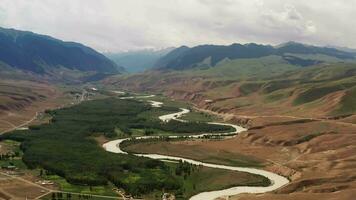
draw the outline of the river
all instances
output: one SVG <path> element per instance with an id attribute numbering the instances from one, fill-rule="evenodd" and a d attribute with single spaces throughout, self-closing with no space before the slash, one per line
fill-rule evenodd
<path id="1" fill-rule="evenodd" d="M 266 187 L 258 186 L 241 186 L 220 190 L 204 192 L 198 194 L 191 197 L 190 200 L 213 200 L 219 197 L 222 197 L 240 194 L 243 193 L 263 193 L 272 191 L 282 187 L 289 183 L 288 179 L 284 177 L 274 173 L 265 170 L 253 168 L 245 167 L 239 167 L 223 165 L 207 163 L 190 159 L 179 157 L 163 155 L 155 154 L 134 154 L 137 156 L 146 157 L 154 159 L 165 160 L 180 160 L 196 165 L 200 165 L 212 168 L 229 170 L 233 171 L 246 172 L 263 176 L 267 178 L 271 181 L 271 185 Z M 109 152 L 115 153 L 128 154 L 124 151 L 119 147 L 121 143 L 126 140 L 130 140 L 132 138 L 126 138 L 124 139 L 119 139 L 107 142 L 103 146 L 104 149 Z M 190 137 L 194 138 L 198 138 L 202 137 L 206 135 L 230 136 L 248 130 L 242 127 L 232 124 L 220 123 L 214 122 L 210 122 L 210 124 L 228 125 L 234 128 L 235 130 L 231 132 L 214 134 L 209 134 L 191 135 Z M 185 121 L 178 118 L 185 114 L 191 112 L 187 109 L 181 107 L 181 111 L 174 113 L 160 116 L 159 119 L 165 122 L 172 120 Z M 162 102 L 152 101 L 147 101 L 154 107 L 160 107 L 164 104 Z M 136 139 L 143 139 L 156 138 L 160 136 L 143 136 L 141 137 L 136 137 Z M 180 136 L 168 136 L 171 138 L 177 138 Z"/>

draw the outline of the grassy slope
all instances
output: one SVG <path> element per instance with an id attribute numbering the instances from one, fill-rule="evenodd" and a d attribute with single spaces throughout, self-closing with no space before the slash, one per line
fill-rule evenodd
<path id="1" fill-rule="evenodd" d="M 342 115 L 353 114 L 356 110 L 356 88 L 355 86 L 347 90 L 346 91 L 345 96 L 343 96 L 341 100 L 339 105 L 335 111 L 334 111 L 336 115 Z"/>
<path id="2" fill-rule="evenodd" d="M 185 72 L 191 74 L 202 76 L 206 76 L 214 78 L 227 80 L 246 79 L 259 79 L 272 76 L 278 74 L 282 71 L 286 71 L 296 69 L 297 67 L 289 64 L 283 60 L 278 56 L 268 56 L 263 58 L 251 59 L 242 59 L 227 61 L 223 61 L 215 67 L 209 68 L 205 70 L 193 70 Z"/>
<path id="3" fill-rule="evenodd" d="M 257 59 L 244 59 L 228 61 L 223 61 L 215 67 L 179 71 L 157 72 L 149 72 L 142 74 L 125 77 L 114 78 L 107 83 L 127 88 L 139 90 L 141 89 L 159 92 L 164 92 L 170 96 L 180 99 L 188 100 L 200 105 L 218 109 L 244 111 L 245 109 L 277 114 L 284 110 L 289 110 L 289 114 L 306 116 L 311 115 L 325 116 L 326 115 L 337 115 L 345 113 L 351 114 L 356 112 L 355 108 L 347 102 L 351 101 L 352 97 L 352 93 L 351 88 L 356 85 L 356 65 L 352 62 L 324 64 L 308 67 L 299 67 L 291 65 L 287 63 L 277 56 L 271 56 Z M 340 103 L 341 93 L 348 91 L 344 101 Z M 216 100 L 208 105 L 203 101 L 206 99 Z M 329 58 L 322 58 L 334 62 L 339 61 Z M 331 101 L 336 103 L 327 105 Z"/>

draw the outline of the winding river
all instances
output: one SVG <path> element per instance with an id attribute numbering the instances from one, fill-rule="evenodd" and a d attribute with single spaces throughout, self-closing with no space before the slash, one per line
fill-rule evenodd
<path id="1" fill-rule="evenodd" d="M 157 154 L 133 154 L 137 156 L 146 157 L 154 159 L 165 160 L 180 160 L 196 165 L 200 165 L 204 166 L 218 169 L 222 169 L 234 171 L 245 172 L 259 175 L 263 176 L 267 178 L 271 181 L 271 185 L 266 187 L 258 186 L 241 186 L 220 190 L 205 192 L 200 193 L 191 197 L 190 200 L 213 200 L 220 197 L 235 195 L 243 193 L 263 193 L 272 191 L 277 189 L 289 183 L 288 179 L 284 177 L 274 173 L 260 169 L 245 167 L 239 167 L 223 165 L 207 163 L 190 159 L 172 156 L 161 155 Z M 104 149 L 109 152 L 115 153 L 128 154 L 120 148 L 120 144 L 124 141 L 132 139 L 130 138 L 124 138 L 126 139 L 121 139 L 110 141 L 102 145 Z M 195 138 L 200 138 L 206 135 L 226 136 L 226 137 L 248 130 L 243 127 L 231 124 L 219 123 L 213 122 L 209 122 L 212 124 L 225 125 L 232 126 L 235 130 L 231 132 L 215 134 L 207 134 L 193 135 L 188 137 Z M 181 111 L 174 113 L 160 116 L 159 119 L 165 122 L 172 120 L 185 121 L 178 118 L 187 113 L 191 111 L 180 107 Z M 152 101 L 147 101 L 154 107 L 160 107 L 164 104 L 162 102 Z M 160 136 L 144 136 L 140 137 L 136 137 L 136 139 L 142 139 L 157 138 Z M 177 138 L 181 136 L 168 136 L 171 138 Z M 153 97 L 151 95 L 147 97 Z"/>

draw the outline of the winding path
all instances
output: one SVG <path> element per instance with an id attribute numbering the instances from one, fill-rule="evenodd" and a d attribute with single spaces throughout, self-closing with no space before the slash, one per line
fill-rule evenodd
<path id="1" fill-rule="evenodd" d="M 157 154 L 133 154 L 141 157 L 146 157 L 154 159 L 165 160 L 181 160 L 195 165 L 199 165 L 212 168 L 229 170 L 234 171 L 245 172 L 259 175 L 263 176 L 267 178 L 271 181 L 271 185 L 266 187 L 261 187 L 239 186 L 221 190 L 205 192 L 200 193 L 191 197 L 190 200 L 213 200 L 219 197 L 229 196 L 244 193 L 263 193 L 272 191 L 277 189 L 289 183 L 288 179 L 284 177 L 274 173 L 260 169 L 251 168 L 245 167 L 239 167 L 223 165 L 200 162 L 195 160 L 172 156 L 161 155 Z M 126 139 L 121 139 L 110 141 L 102 145 L 104 149 L 109 152 L 115 153 L 128 154 L 120 148 L 120 144 L 125 141 L 132 138 L 124 138 Z M 236 130 L 231 132 L 215 134 L 207 134 L 193 135 L 188 137 L 195 138 L 199 138 L 208 135 L 224 136 L 229 136 L 248 130 L 243 127 L 231 124 L 219 123 L 211 122 L 210 124 L 226 125 L 231 126 Z M 181 108 L 180 112 L 160 116 L 159 119 L 166 122 L 173 120 L 185 121 L 183 120 L 177 119 L 186 113 L 191 112 L 187 109 Z M 149 101 L 153 107 L 160 107 L 164 103 L 153 101 Z M 160 136 L 144 136 L 140 137 L 136 137 L 135 139 L 142 139 L 157 138 Z M 181 136 L 167 136 L 170 138 L 177 138 Z"/>

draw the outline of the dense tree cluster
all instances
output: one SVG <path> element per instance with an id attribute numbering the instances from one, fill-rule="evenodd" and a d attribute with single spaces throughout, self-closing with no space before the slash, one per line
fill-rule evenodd
<path id="1" fill-rule="evenodd" d="M 53 111 L 47 111 L 47 113 L 52 115 L 52 122 L 29 130 L 21 131 L 15 131 L 9 134 L 3 135 L 1 139 L 12 139 L 22 142 L 21 147 L 24 153 L 23 160 L 29 168 L 34 168 L 39 167 L 65 178 L 72 184 L 87 185 L 104 185 L 111 181 L 115 183 L 124 183 L 126 188 L 128 189 L 137 187 L 142 181 L 146 181 L 150 183 L 150 189 L 161 189 L 165 182 L 160 179 L 149 179 L 156 174 L 164 177 L 168 180 L 173 179 L 170 174 L 168 169 L 162 162 L 156 161 L 152 162 L 151 159 L 142 158 L 138 158 L 134 156 L 108 153 L 104 150 L 90 137 L 94 133 L 113 133 L 115 128 L 121 126 L 126 126 L 131 123 L 136 123 L 136 116 L 140 113 L 150 108 L 147 105 L 131 100 L 103 99 L 105 100 L 89 101 L 69 108 L 65 108 Z M 138 177 L 137 180 L 127 181 L 132 173 Z"/>
<path id="2" fill-rule="evenodd" d="M 130 134 L 132 128 L 142 127 L 148 135 L 153 134 L 155 129 L 176 132 L 189 132 L 194 131 L 201 132 L 225 130 L 229 128 L 223 126 L 207 125 L 196 123 L 188 123 L 176 122 L 162 123 L 157 119 L 138 117 L 140 113 L 150 111 L 151 106 L 135 100 L 121 100 L 112 98 L 98 100 L 88 101 L 75 106 L 51 111 L 47 110 L 46 113 L 51 115 L 52 119 L 50 123 L 32 127 L 28 130 L 16 131 L 1 136 L 0 139 L 10 139 L 22 142 L 20 146 L 24 153 L 23 160 L 28 167 L 33 168 L 40 167 L 51 173 L 64 177 L 67 181 L 73 184 L 86 185 L 106 185 L 109 181 L 133 194 L 139 194 L 149 192 L 156 189 L 178 189 L 182 183 L 176 179 L 169 168 L 163 162 L 153 160 L 146 158 L 139 158 L 132 155 L 114 154 L 104 151 L 91 136 L 100 134 L 104 134 L 107 138 L 116 136 L 115 129 L 119 129 L 126 134 Z"/>

